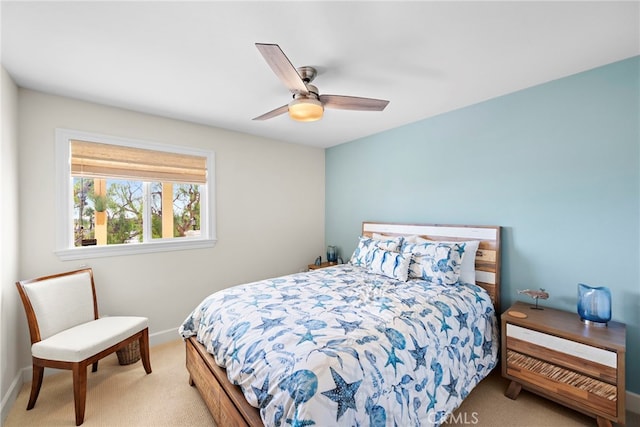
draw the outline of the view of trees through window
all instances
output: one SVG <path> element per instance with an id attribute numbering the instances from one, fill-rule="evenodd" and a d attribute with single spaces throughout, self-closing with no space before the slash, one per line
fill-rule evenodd
<path id="1" fill-rule="evenodd" d="M 79 246 L 139 243 L 156 239 L 178 238 L 199 235 L 201 214 L 200 205 L 201 185 L 195 184 L 160 182 L 146 182 L 130 180 L 73 177 L 74 206 L 74 245 Z M 146 228 L 143 220 L 151 217 L 151 226 Z M 149 206 L 145 207 L 145 199 L 149 201 Z M 145 214 L 146 207 L 149 211 Z"/>

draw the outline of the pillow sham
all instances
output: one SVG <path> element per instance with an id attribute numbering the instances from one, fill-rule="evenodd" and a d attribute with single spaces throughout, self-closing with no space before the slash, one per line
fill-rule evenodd
<path id="1" fill-rule="evenodd" d="M 350 259 L 349 263 L 353 265 L 357 266 L 366 267 L 366 260 L 369 250 L 374 244 L 373 239 L 366 238 L 361 236 L 359 238 L 359 242 Z"/>
<path id="2" fill-rule="evenodd" d="M 461 267 L 459 281 L 465 283 L 476 284 L 475 277 L 475 264 L 476 254 L 479 247 L 480 241 L 476 240 L 469 241 L 429 241 L 432 242 L 436 242 L 452 244 L 457 244 L 465 250 L 461 260 Z"/>
<path id="3" fill-rule="evenodd" d="M 404 236 L 389 236 L 377 233 L 372 233 L 372 239 L 375 240 L 378 247 L 391 251 L 395 252 L 399 252 L 404 242 Z"/>
<path id="4" fill-rule="evenodd" d="M 370 250 L 374 248 L 378 248 L 394 252 L 399 252 L 404 238 L 400 236 L 394 238 L 390 238 L 386 240 L 378 240 L 371 238 L 360 236 L 358 245 L 351 256 L 349 263 L 353 265 L 365 267 L 369 265 L 367 261 L 367 255 Z"/>
<path id="5" fill-rule="evenodd" d="M 456 243 L 430 242 L 416 244 L 404 244 L 402 252 L 404 255 L 411 254 L 411 260 L 409 266 L 409 278 L 418 278 L 433 283 L 451 285 L 458 283 L 461 269 L 461 260 L 465 249 Z"/>
<path id="6" fill-rule="evenodd" d="M 411 254 L 403 254 L 396 252 L 389 251 L 378 248 L 373 248 L 369 253 L 369 269 L 371 272 L 404 282 L 408 280 L 408 271 L 411 258 Z"/>

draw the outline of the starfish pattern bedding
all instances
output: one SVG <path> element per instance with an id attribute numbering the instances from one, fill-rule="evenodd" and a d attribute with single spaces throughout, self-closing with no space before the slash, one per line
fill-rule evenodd
<path id="1" fill-rule="evenodd" d="M 429 426 L 442 424 L 470 392 L 497 364 L 498 334 L 494 309 L 489 296 L 481 287 L 469 284 L 439 285 L 416 279 L 403 282 L 372 273 L 365 268 L 347 264 L 237 286 L 215 293 L 204 299 L 185 320 L 178 332 L 185 338 L 195 336 L 214 357 L 216 363 L 225 368 L 230 381 L 240 387 L 249 403 L 259 409 L 265 426 L 343 425 L 348 426 Z"/>

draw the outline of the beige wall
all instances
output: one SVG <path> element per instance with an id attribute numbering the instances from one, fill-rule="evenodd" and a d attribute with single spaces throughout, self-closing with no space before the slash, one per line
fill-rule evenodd
<path id="1" fill-rule="evenodd" d="M 0 66 L 0 224 L 0 398 L 3 402 L 0 406 L 0 424 L 4 421 L 8 408 L 4 405 L 14 399 L 19 389 L 19 373 L 24 364 L 24 360 L 19 358 L 20 351 L 16 344 L 20 331 L 16 329 L 17 319 L 24 317 L 15 286 L 15 282 L 18 275 L 18 234 L 19 226 L 18 203 L 18 140 L 17 131 L 18 89 L 5 69 Z"/>
<path id="2" fill-rule="evenodd" d="M 244 282 L 296 272 L 314 260 L 324 249 L 324 150 L 276 141 L 200 125 L 157 117 L 27 90 L 20 88 L 18 118 L 19 125 L 20 227 L 20 277 L 27 278 L 77 268 L 86 263 L 94 269 L 101 314 L 132 314 L 148 316 L 152 340 L 178 339 L 175 330 L 203 297 L 217 290 Z M 54 255 L 55 237 L 54 131 L 57 127 L 170 144 L 212 149 L 215 153 L 217 245 L 213 248 L 62 262 Z M 29 366 L 28 337 L 25 319 L 21 319 L 21 366 Z"/>

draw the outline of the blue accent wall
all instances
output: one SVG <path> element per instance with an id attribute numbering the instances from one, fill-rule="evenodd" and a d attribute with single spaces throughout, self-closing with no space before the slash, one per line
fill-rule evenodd
<path id="1" fill-rule="evenodd" d="M 502 307 L 506 308 L 514 301 L 529 298 L 516 293 L 518 289 L 545 288 L 551 296 L 541 304 L 575 312 L 578 283 L 610 287 L 613 298 L 613 319 L 627 323 L 627 389 L 640 394 L 640 350 L 640 57 L 634 57 L 371 136 L 329 148 L 326 152 L 326 244 L 338 245 L 341 256 L 347 261 L 356 246 L 362 222 L 366 220 L 393 222 L 490 225 L 502 225 Z"/>

